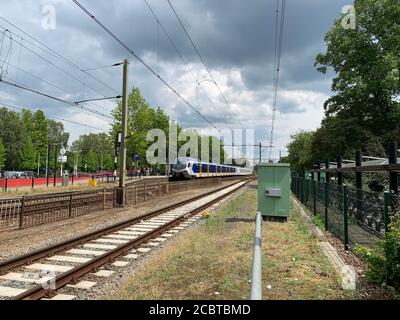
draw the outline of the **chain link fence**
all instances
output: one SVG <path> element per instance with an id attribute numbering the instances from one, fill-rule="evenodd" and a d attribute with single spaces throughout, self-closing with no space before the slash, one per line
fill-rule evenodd
<path id="1" fill-rule="evenodd" d="M 384 237 L 388 222 L 388 214 L 393 203 L 398 202 L 398 197 L 386 192 L 384 193 L 377 193 L 349 187 L 332 183 L 321 182 L 300 177 L 292 177 L 292 184 L 291 186 L 293 195 L 309 209 L 314 215 L 318 215 L 325 225 L 325 229 L 338 237 L 343 241 L 346 248 L 353 247 L 357 244 L 363 245 L 369 247 L 376 247 L 380 239 Z"/>

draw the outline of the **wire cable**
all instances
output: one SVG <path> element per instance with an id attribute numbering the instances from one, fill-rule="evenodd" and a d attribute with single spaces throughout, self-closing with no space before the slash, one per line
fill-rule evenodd
<path id="1" fill-rule="evenodd" d="M 104 117 L 110 119 L 115 120 L 112 116 L 105 114 L 93 109 L 79 105 L 57 97 L 29 88 L 18 84 L 9 82 L 3 79 L 0 79 L 0 82 L 17 88 L 37 94 L 54 100 L 74 107 L 79 108 Z"/>
<path id="2" fill-rule="evenodd" d="M 38 43 L 43 47 L 50 51 L 50 52 L 47 51 L 42 48 L 41 48 L 30 42 L 33 45 L 56 58 L 63 61 L 63 62 L 72 66 L 85 74 L 94 80 L 113 91 L 119 93 L 120 90 L 118 90 L 105 83 L 101 80 L 92 75 L 88 72 L 84 70 L 81 69 L 78 65 L 56 51 L 52 49 L 48 46 L 34 37 L 17 26 L 8 20 L 3 17 L 0 16 L 0 20 L 1 19 L 31 39 Z"/>
<path id="3" fill-rule="evenodd" d="M 144 0 L 149 10 L 156 21 L 157 21 L 158 25 L 166 36 L 168 40 L 174 48 L 178 55 L 185 65 L 189 73 L 190 73 L 194 80 L 196 84 L 204 94 L 212 105 L 213 105 L 215 109 L 216 107 L 214 103 L 207 93 L 200 85 L 200 83 L 198 79 L 194 74 L 189 64 L 180 51 L 172 38 L 164 26 L 161 22 L 156 14 L 150 5 L 147 0 Z"/>
<path id="4" fill-rule="evenodd" d="M 70 120 L 65 119 L 53 116 L 47 115 L 44 116 L 47 118 L 54 119 L 59 121 L 68 122 L 77 125 L 82 126 L 93 129 L 105 132 L 109 132 L 105 130 L 97 127 L 81 123 L 76 121 Z M 27 110 L 34 111 L 34 110 L 10 105 L 2 102 L 0 102 L 0 106 L 1 106 L 12 109 L 19 110 Z"/>
<path id="5" fill-rule="evenodd" d="M 243 125 L 239 119 L 237 117 L 232 107 L 226 98 L 212 74 L 209 68 L 205 62 L 205 61 L 199 51 L 193 40 L 189 34 L 187 30 L 172 4 L 170 0 L 166 0 L 174 13 L 180 24 L 183 30 L 190 41 L 192 45 L 208 73 L 213 81 L 219 92 L 227 105 L 230 109 L 232 113 L 232 114 L 235 118 L 240 124 L 243 128 Z"/>
<path id="6" fill-rule="evenodd" d="M 280 73 L 281 59 L 283 43 L 283 38 L 285 17 L 286 5 L 286 0 L 282 0 L 281 6 L 280 19 L 279 16 L 279 0 L 277 0 L 276 20 L 275 41 L 275 51 L 274 68 L 273 91 L 273 109 L 271 129 L 270 136 L 269 157 L 269 161 L 271 161 L 272 151 L 274 139 L 274 131 L 276 114 L 277 104 L 277 98 L 279 86 Z"/>
<path id="7" fill-rule="evenodd" d="M 186 99 L 179 93 L 163 78 L 156 72 L 143 60 L 131 49 L 122 41 L 109 29 L 103 24 L 90 12 L 82 5 L 76 0 L 72 0 L 76 5 L 92 19 L 106 32 L 117 42 L 132 55 L 147 69 L 155 76 L 165 85 L 177 96 L 188 106 L 194 111 L 203 119 L 213 127 L 221 133 L 221 131 L 209 120 L 200 112 Z"/>

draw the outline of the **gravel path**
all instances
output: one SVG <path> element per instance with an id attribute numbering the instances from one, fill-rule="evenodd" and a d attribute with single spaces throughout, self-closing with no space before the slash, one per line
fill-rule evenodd
<path id="1" fill-rule="evenodd" d="M 196 189 L 161 197 L 134 207 L 129 207 L 120 209 L 115 208 L 85 215 L 76 218 L 38 226 L 26 229 L 5 231 L 0 232 L 0 261 L 4 260 L 41 248 L 75 237 L 82 234 L 100 229 L 136 216 L 142 215 L 152 210 L 166 206 L 193 197 L 194 193 L 197 195 L 205 193 L 225 185 L 231 184 L 234 181 L 223 181 L 220 185 Z"/>
<path id="2" fill-rule="evenodd" d="M 126 267 L 115 267 L 110 264 L 104 265 L 98 270 L 111 270 L 116 272 L 108 277 L 100 279 L 89 274 L 79 279 L 79 281 L 94 281 L 98 283 L 95 286 L 88 290 L 83 290 L 66 287 L 59 289 L 57 293 L 72 295 L 76 296 L 78 300 L 100 300 L 109 299 L 113 291 L 118 289 L 124 282 L 131 278 L 134 273 L 140 268 L 146 267 L 144 266 L 151 261 L 151 258 L 158 254 L 167 247 L 173 246 L 189 232 L 194 228 L 203 222 L 203 220 L 199 220 L 196 222 L 192 223 L 186 228 L 164 242 L 159 246 L 144 254 L 139 254 L 138 259 L 132 260 Z M 229 196 L 211 206 L 207 211 L 211 214 L 216 210 L 222 206 L 246 191 L 248 187 L 243 187 Z"/>

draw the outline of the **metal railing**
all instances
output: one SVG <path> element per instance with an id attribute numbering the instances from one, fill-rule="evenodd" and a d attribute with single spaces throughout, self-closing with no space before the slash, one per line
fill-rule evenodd
<path id="1" fill-rule="evenodd" d="M 3 199 L 0 198 L 0 230 L 13 229 L 19 229 L 31 227 L 47 223 L 69 219 L 75 217 L 116 207 L 116 187 L 111 187 L 102 189 L 77 191 L 71 192 L 54 193 L 39 195 L 32 195 Z M 132 206 L 155 199 L 162 196 L 209 186 L 221 184 L 221 178 L 210 178 L 198 180 L 173 182 L 145 183 L 125 187 L 125 205 Z"/>
<path id="2" fill-rule="evenodd" d="M 373 247 L 377 245 L 379 241 L 385 234 L 387 228 L 389 207 L 394 198 L 390 193 L 379 193 L 371 192 L 342 185 L 306 179 L 298 177 L 292 177 L 292 182 L 291 186 L 293 195 L 298 199 L 316 215 L 323 221 L 326 230 L 331 232 L 343 240 L 346 249 L 357 244 Z"/>
<path id="3" fill-rule="evenodd" d="M 262 238 L 261 234 L 262 224 L 261 212 L 257 212 L 255 222 L 255 233 L 253 253 L 252 273 L 251 282 L 251 289 L 250 300 L 262 300 L 262 253 L 261 248 Z"/>

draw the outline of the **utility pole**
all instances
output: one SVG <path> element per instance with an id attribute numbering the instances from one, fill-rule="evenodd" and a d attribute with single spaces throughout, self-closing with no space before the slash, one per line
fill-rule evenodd
<path id="1" fill-rule="evenodd" d="M 128 105 L 127 106 L 128 98 L 128 70 L 129 64 L 126 58 L 123 63 L 123 90 L 122 105 L 121 134 L 120 157 L 120 167 L 119 184 L 117 202 L 121 208 L 124 206 L 124 188 L 125 182 L 126 160 L 126 145 L 127 127 Z"/>
<path id="2" fill-rule="evenodd" d="M 259 146 L 259 162 L 261 165 L 262 159 L 262 144 L 260 141 Z"/>
<path id="3" fill-rule="evenodd" d="M 54 170 L 53 174 L 54 176 L 53 185 L 55 188 L 56 184 L 57 164 L 57 155 L 58 151 L 57 144 L 55 144 L 54 147 L 55 147 L 54 150 Z"/>
<path id="4" fill-rule="evenodd" d="M 49 170 L 50 154 L 50 144 L 48 144 L 47 147 L 46 164 L 46 185 L 48 188 L 48 182 Z"/>

